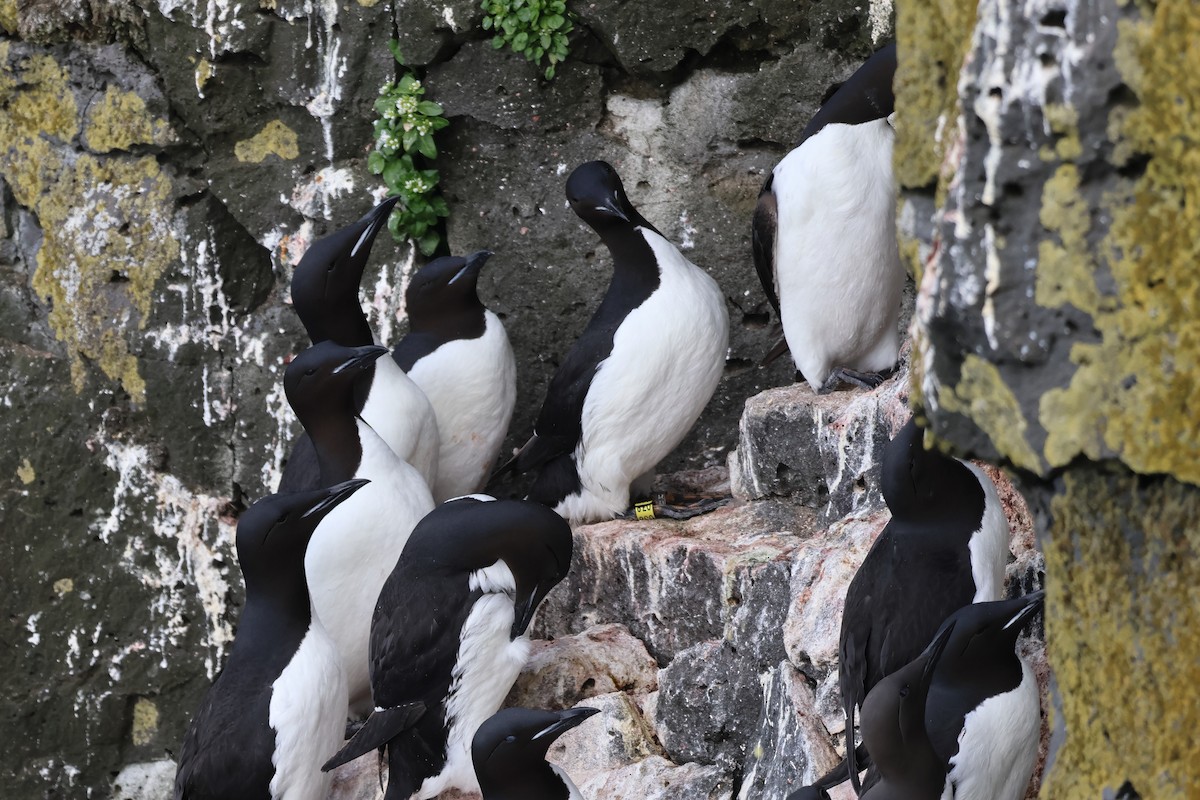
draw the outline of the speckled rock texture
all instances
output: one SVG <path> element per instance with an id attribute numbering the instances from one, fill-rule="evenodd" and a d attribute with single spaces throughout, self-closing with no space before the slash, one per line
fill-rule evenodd
<path id="1" fill-rule="evenodd" d="M 1195 44 L 1200 31 L 1193 4 L 1181 2 L 922 2 L 898 2 L 897 161 L 905 252 L 919 278 L 913 357 L 914 393 L 942 446 L 1014 469 L 1031 507 L 1045 554 L 1047 655 L 1055 678 L 1056 731 L 1043 797 L 1193 797 L 1200 793 L 1200 739 L 1180 733 L 1200 724 L 1193 677 L 1162 665 L 1200 663 L 1195 597 L 1200 466 L 1200 420 L 1192 402 L 1200 376 L 1196 354 L 1197 240 L 1186 234 L 1197 222 L 1195 147 L 1199 85 Z"/>
<path id="2" fill-rule="evenodd" d="M 579 162 L 606 157 L 621 171 L 634 204 L 724 289 L 732 324 L 727 373 L 703 417 L 663 470 L 722 470 L 736 445 L 733 505 L 689 522 L 612 522 L 576 529 L 577 565 L 541 609 L 533 632 L 542 643 L 512 698 L 547 705 L 594 704 L 604 711 L 552 751 L 592 800 L 778 798 L 829 765 L 843 746 L 835 682 L 837 625 L 846 584 L 885 521 L 878 494 L 878 446 L 900 424 L 907 387 L 928 391 L 938 431 L 971 430 L 970 413 L 995 407 L 1012 436 L 1012 407 L 977 367 L 950 417 L 938 360 L 915 348 L 917 381 L 900 375 L 874 393 L 844 392 L 820 399 L 791 386 L 791 365 L 755 366 L 771 343 L 771 318 L 750 264 L 749 218 L 765 172 L 785 153 L 831 83 L 844 79 L 892 29 L 892 3 L 831 0 L 813 4 L 622 0 L 577 4 L 571 56 L 550 83 L 518 55 L 491 49 L 475 0 L 250 0 L 0 0 L 0 348 L 6 356 L 0 429 L 7 443 L 0 572 L 9 611 L 0 632 L 0 797 L 166 798 L 185 724 L 227 655 L 243 593 L 231 546 L 238 513 L 275 486 L 296 425 L 280 389 L 283 366 L 306 342 L 286 297 L 293 267 L 312 240 L 360 216 L 381 189 L 366 170 L 376 89 L 396 73 L 386 42 L 394 36 L 452 122 L 439 142 L 453 251 L 496 250 L 480 285 L 485 301 L 505 319 L 519 362 L 519 398 L 508 444 L 527 437 L 550 375 L 598 303 L 609 275 L 608 254 L 563 204 L 565 174 Z M 420 260 L 385 237 L 377 245 L 362 294 L 380 339 L 393 342 L 405 330 L 402 290 Z M 926 239 L 906 245 L 913 260 L 931 257 L 943 193 L 905 195 L 901 225 Z M 1040 516 L 1087 519 L 1087 496 L 1137 497 L 1137 485 L 1098 473 L 1074 486 L 1075 504 L 1036 507 Z M 967 273 L 925 269 L 922 319 L 968 318 L 967 289 L 944 288 L 936 276 Z M 925 38 L 954 90 L 971 26 L 943 24 Z M 380 765 L 369 756 L 338 771 L 334 798 L 378 798 Z M 1027 588 L 1040 584 L 1040 564 L 1026 523 L 1011 578 Z M 1072 239 L 1078 209 L 1067 204 L 1042 223 L 1065 232 L 1064 249 L 1093 246 L 1091 232 Z M 1077 429 L 1053 455 L 1033 433 L 1024 438 L 1048 469 L 1064 453 L 1093 451 Z M 1081 569 L 1101 588 L 1095 565 L 1103 553 L 1060 539 L 1047 565 L 1091 553 Z M 1184 518 L 1193 476 L 1163 460 L 1177 480 L 1162 496 Z M 1188 545 L 1174 544 L 1120 552 L 1134 563 L 1186 554 Z M 902 162 L 936 167 L 911 188 L 928 189 L 946 152 Z M 1136 149 L 1113 175 L 1140 181 Z M 1133 454 L 1127 435 L 1095 451 Z M 1133 31 L 1125 58 L 1135 58 L 1143 34 Z M 962 339 L 979 351 L 988 327 Z M 1099 525 L 1116 548 L 1121 527 Z M 937 3 L 951 23 L 965 15 Z"/>
<path id="3" fill-rule="evenodd" d="M 722 284 L 733 322 L 728 372 L 704 417 L 664 469 L 724 465 L 745 397 L 791 381 L 786 367 L 755 368 L 770 343 L 767 307 L 750 265 L 748 219 L 763 175 L 786 151 L 830 84 L 844 78 L 891 30 L 891 4 L 835 0 L 818 5 L 675 2 L 668 13 L 647 0 L 578 5 L 570 57 L 551 83 L 521 57 L 491 48 L 476 0 L 250 0 L 0 0 L 0 347 L 5 355 L 0 427 L 6 446 L 0 570 L 9 612 L 0 631 L 0 739 L 0 796 L 103 797 L 157 784 L 122 769 L 163 763 L 176 752 L 190 712 L 224 661 L 242 597 L 231 541 L 238 512 L 274 486 L 296 426 L 281 390 L 282 365 L 306 343 L 286 296 L 293 266 L 312 240 L 359 217 L 383 188 L 366 170 L 377 89 L 397 71 L 386 42 L 393 37 L 453 122 L 440 139 L 442 183 L 452 210 L 447 235 L 455 253 L 487 247 L 497 252 L 480 286 L 486 301 L 505 318 L 520 364 L 520 394 L 509 445 L 527 438 L 549 376 L 598 303 L 609 274 L 608 254 L 563 204 L 563 183 L 571 167 L 596 157 L 614 162 L 641 211 Z M 420 261 L 384 236 L 368 269 L 363 296 L 379 337 L 393 342 L 405 328 L 401 289 Z M 711 610 L 687 644 L 717 635 Z M 675 647 L 659 629 L 649 646 Z"/>

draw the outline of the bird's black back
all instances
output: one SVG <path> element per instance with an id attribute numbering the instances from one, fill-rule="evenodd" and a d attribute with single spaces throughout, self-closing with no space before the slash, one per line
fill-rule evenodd
<path id="1" fill-rule="evenodd" d="M 895 110 L 895 99 L 892 83 L 897 64 L 896 43 L 890 43 L 877 51 L 846 81 L 826 100 L 804 129 L 797 143 L 797 147 L 830 124 L 859 124 L 887 117 Z"/>

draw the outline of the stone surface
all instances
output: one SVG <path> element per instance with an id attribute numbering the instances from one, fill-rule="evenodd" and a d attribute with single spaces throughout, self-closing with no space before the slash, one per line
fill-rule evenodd
<path id="1" fill-rule="evenodd" d="M 596 708 L 602 712 L 565 734 L 549 749 L 547 759 L 563 768 L 578 786 L 651 757 L 662 757 L 664 753 L 638 706 L 629 695 L 620 691 L 590 698 L 578 705 Z"/>
<path id="2" fill-rule="evenodd" d="M 173 760 L 160 761 L 130 764 L 123 768 L 113 781 L 112 792 L 113 800 L 160 800 L 173 794 L 176 765 Z"/>
<path id="3" fill-rule="evenodd" d="M 787 600 L 787 583 L 760 577 L 788 568 L 789 555 L 812 533 L 813 517 L 806 509 L 777 502 L 730 506 L 685 522 L 662 520 L 609 522 L 575 528 L 574 564 L 570 576 L 544 601 L 535 624 L 536 634 L 577 632 L 595 624 L 621 621 L 663 666 L 679 652 L 698 643 L 739 633 L 738 643 L 763 636 L 776 641 L 775 615 Z M 768 586 L 776 587 L 775 596 L 764 590 Z"/>
<path id="4" fill-rule="evenodd" d="M 640 696 L 657 688 L 657 664 L 640 641 L 632 636 L 622 624 L 599 625 L 572 636 L 565 636 L 551 641 L 533 640 L 530 659 L 519 675 L 506 701 L 507 706 L 554 709 L 571 707 L 586 699 L 620 690 Z"/>
<path id="5" fill-rule="evenodd" d="M 602 775 L 578 785 L 583 796 L 597 800 L 731 800 L 731 786 L 729 778 L 716 767 L 695 764 L 675 765 L 661 757 L 652 756 L 621 769 Z"/>
<path id="6" fill-rule="evenodd" d="M 810 784 L 838 763 L 839 755 L 833 748 L 829 733 L 815 710 L 816 698 L 806 677 L 785 660 L 761 678 L 764 689 L 763 703 L 757 729 L 747 751 L 741 786 L 738 795 L 739 800 L 783 796 L 801 786 Z"/>
<path id="7" fill-rule="evenodd" d="M 757 670 L 726 640 L 701 642 L 678 654 L 660 674 L 660 690 L 655 711 L 655 722 L 660 740 L 674 761 L 714 764 L 729 772 L 742 762 L 762 704 L 762 691 Z"/>
<path id="8" fill-rule="evenodd" d="M 910 414 L 905 404 L 909 392 L 908 372 L 903 368 L 873 391 L 857 389 L 817 396 L 803 383 L 769 390 L 748 399 L 740 424 L 738 448 L 729 458 L 732 490 L 736 497 L 749 500 L 782 495 L 819 510 L 826 521 L 832 521 L 863 508 L 878 506 L 882 499 L 876 478 L 884 447 Z"/>

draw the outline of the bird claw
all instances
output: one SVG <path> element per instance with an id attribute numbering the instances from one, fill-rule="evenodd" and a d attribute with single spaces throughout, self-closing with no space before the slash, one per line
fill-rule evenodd
<path id="1" fill-rule="evenodd" d="M 894 367 L 876 372 L 861 372 L 844 367 L 839 367 L 832 372 L 817 393 L 823 395 L 831 393 L 842 383 L 848 383 L 870 391 L 878 387 L 894 373 Z"/>

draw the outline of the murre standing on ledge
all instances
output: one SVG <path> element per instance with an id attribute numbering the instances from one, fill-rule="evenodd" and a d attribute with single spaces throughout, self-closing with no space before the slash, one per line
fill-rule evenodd
<path id="1" fill-rule="evenodd" d="M 426 394 L 435 411 L 440 444 L 437 481 L 431 488 L 438 502 L 482 490 L 495 463 L 510 422 L 516 398 L 516 368 L 514 355 L 501 319 L 481 303 L 476 290 L 480 271 L 492 253 L 485 250 L 463 257 L 443 257 L 426 264 L 411 279 L 405 292 L 405 305 L 410 331 L 392 352 L 394 360 Z"/>
<path id="2" fill-rule="evenodd" d="M 382 746 L 387 748 L 389 771 L 385 800 L 429 799 L 452 787 L 468 792 L 479 790 L 470 755 L 471 740 L 479 726 L 499 709 L 529 654 L 526 631 L 541 600 L 569 571 L 573 543 L 571 529 L 561 517 L 542 505 L 524 500 L 494 500 L 483 494 L 442 503 L 418 524 L 380 594 L 371 625 L 371 677 L 375 710 L 362 728 L 323 768 L 328 770 Z M 413 714 L 413 703 L 424 708 L 421 714 Z"/>
<path id="3" fill-rule="evenodd" d="M 1025 794 L 1037 760 L 1041 721 L 1039 688 L 1032 668 L 1014 651 L 1019 633 L 1042 606 L 1044 592 L 1040 591 L 1014 599 L 967 605 L 945 621 L 943 628 L 954 627 L 934 674 L 926 704 L 926 729 L 935 750 L 949 772 L 945 800 L 1020 800 Z"/>
<path id="4" fill-rule="evenodd" d="M 574 169 L 566 184 L 567 199 L 574 212 L 597 233 L 613 257 L 614 274 L 602 303 L 553 376 L 530 440 L 503 470 L 539 471 L 528 498 L 552 507 L 573 523 L 610 519 L 629 508 L 632 483 L 638 493 L 648 490 L 654 467 L 678 445 L 706 406 L 722 375 L 727 351 L 728 321 L 724 296 L 713 278 L 690 262 L 633 207 L 614 168 L 596 160 Z"/>
<path id="5" fill-rule="evenodd" d="M 375 237 L 384 226 L 398 197 L 389 197 L 355 223 L 314 242 L 305 253 L 292 276 L 291 293 L 293 305 L 314 345 L 327 340 L 349 348 L 376 344 L 363 310 L 359 295 L 363 274 Z M 366 379 L 359 383 L 356 394 L 357 411 L 399 457 L 412 465 L 432 488 L 437 475 L 439 446 L 434 408 L 419 387 L 391 359 L 376 361 Z M 280 492 L 315 488 L 318 484 L 316 461 L 311 444 L 303 434 L 295 443 L 280 482 Z"/>
<path id="6" fill-rule="evenodd" d="M 305 563 L 314 604 L 338 649 L 348 681 L 350 710 L 354 715 L 365 715 L 372 708 L 368 662 L 371 615 L 380 591 L 415 525 L 435 505 L 423 477 L 407 462 L 399 458 L 355 411 L 355 387 L 376 360 L 388 355 L 388 349 L 373 345 L 349 349 L 327 340 L 300 353 L 285 369 L 284 386 L 288 400 L 315 446 L 321 484 L 331 484 L 354 478 L 368 478 L 372 483 L 325 518 L 310 542 Z"/>
<path id="7" fill-rule="evenodd" d="M 322 490 L 267 496 L 243 512 L 237 526 L 236 549 L 246 588 L 246 601 L 239 618 L 237 633 L 225 666 L 203 698 L 184 738 L 174 788 L 174 800 L 223 800 L 252 797 L 280 800 L 325 800 L 330 780 L 318 770 L 319 762 L 340 745 L 345 724 L 346 684 L 336 651 L 312 605 L 305 579 L 304 552 L 314 531 L 326 515 L 367 483 L 354 479 Z"/>
<path id="8" fill-rule="evenodd" d="M 782 322 L 786 344 L 800 373 L 816 393 L 829 392 L 843 380 L 873 389 L 896 364 L 901 340 L 898 325 L 905 271 L 899 257 L 895 226 L 895 193 L 892 162 L 894 132 L 888 120 L 894 109 L 892 81 L 896 66 L 896 46 L 892 43 L 877 52 L 829 97 L 805 128 L 796 147 L 774 168 L 761 190 L 752 223 L 752 242 L 755 265 L 766 294 Z M 778 345 L 767 358 L 768 362 L 785 348 Z"/>
<path id="9" fill-rule="evenodd" d="M 996 600 L 1002 595 L 1010 536 L 1008 524 L 993 482 L 977 467 L 923 446 L 923 430 L 911 418 L 884 450 L 881 474 L 881 490 L 892 517 L 866 556 L 847 589 L 839 646 L 839 681 L 847 723 L 847 735 L 852 741 L 855 708 L 882 678 L 912 660 L 925 648 L 946 618 L 965 604 Z M 847 759 L 851 782 L 859 791 L 857 752 L 848 746 Z"/>
<path id="10" fill-rule="evenodd" d="M 861 795 L 862 800 L 940 800 L 946 781 L 945 765 L 933 748 L 925 726 L 925 716 L 928 693 L 939 659 L 944 653 L 951 630 L 945 627 L 914 660 L 883 678 L 869 692 L 862 705 L 862 736 L 868 750 L 874 757 L 879 780 Z"/>
<path id="11" fill-rule="evenodd" d="M 600 711 L 596 708 L 577 707 L 559 711 L 548 711 L 523 708 L 506 708 L 496 713 L 479 727 L 472 741 L 472 758 L 483 800 L 583 800 L 579 790 L 563 770 L 545 760 L 548 749 L 561 735 Z"/>

